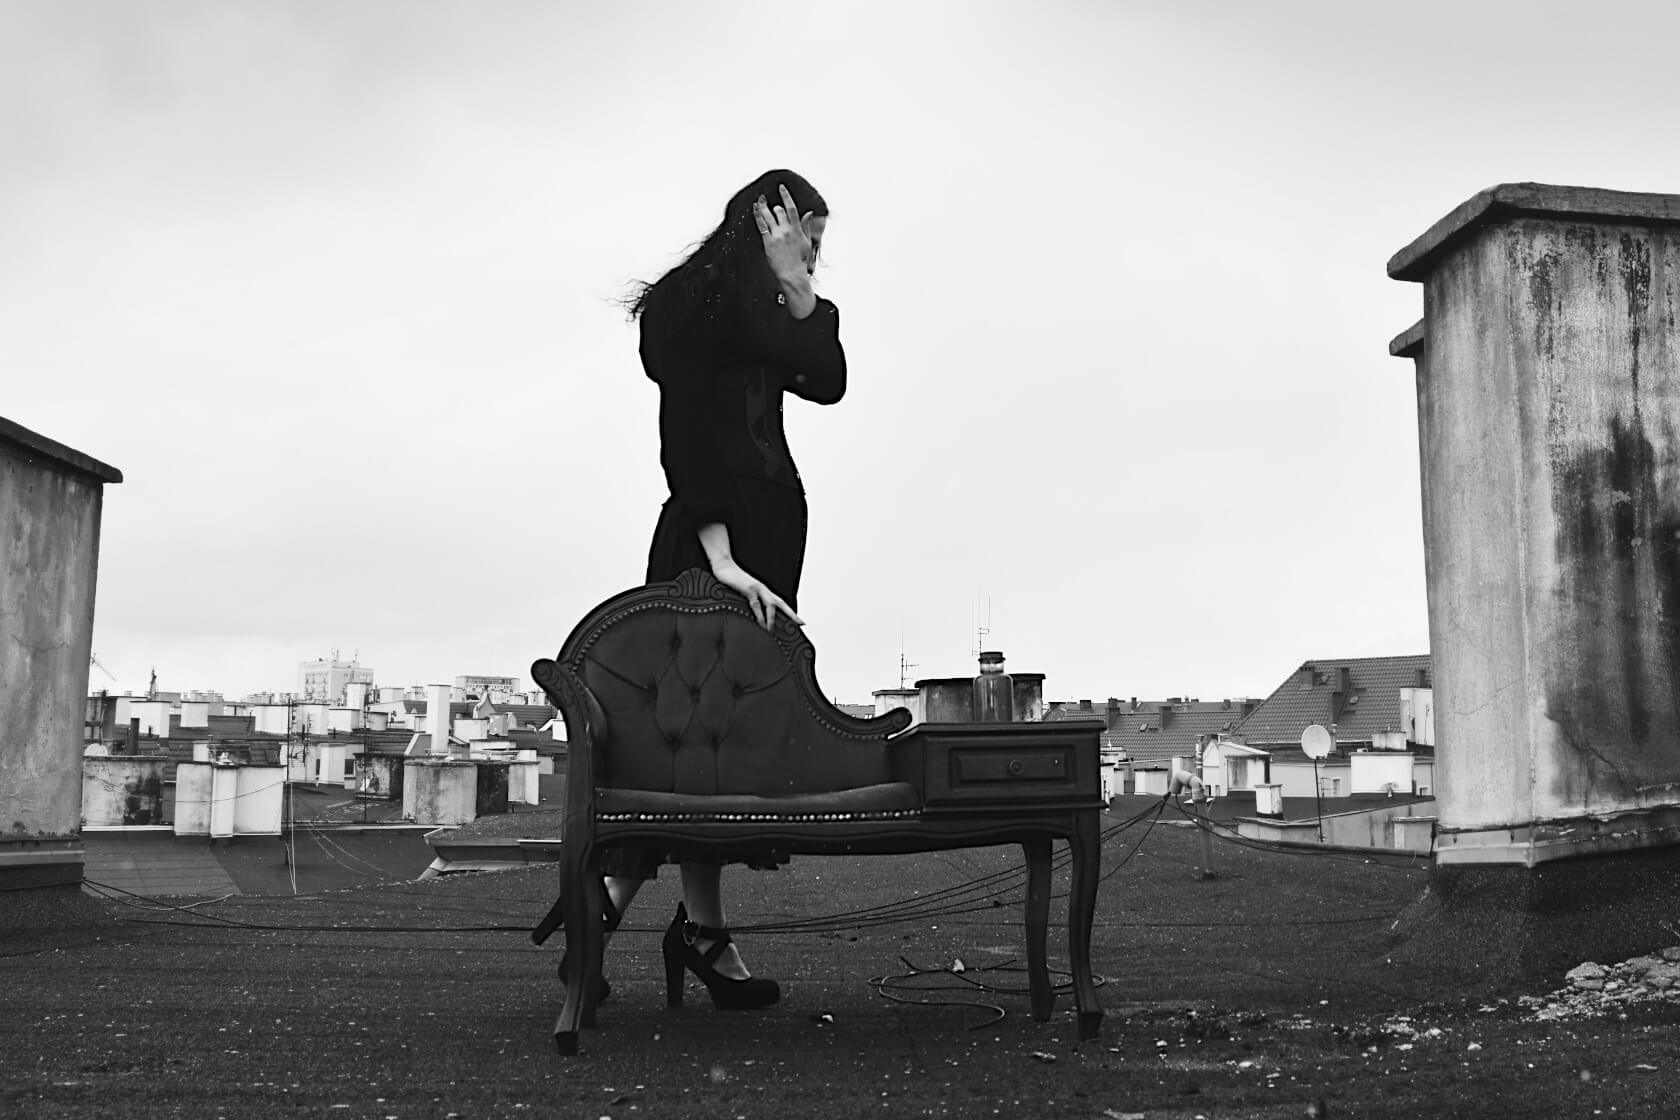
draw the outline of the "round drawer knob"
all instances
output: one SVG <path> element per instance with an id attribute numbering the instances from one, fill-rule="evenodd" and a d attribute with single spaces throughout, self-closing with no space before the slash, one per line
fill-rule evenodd
<path id="1" fill-rule="evenodd" d="M 1009 763 L 1007 768 L 1010 775 L 1014 776 L 1018 776 L 1024 771 L 1024 766 L 1022 760 L 1016 759 Z"/>

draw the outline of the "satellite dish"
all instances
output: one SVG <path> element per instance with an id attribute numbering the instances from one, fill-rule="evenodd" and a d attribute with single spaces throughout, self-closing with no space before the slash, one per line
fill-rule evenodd
<path id="1" fill-rule="evenodd" d="M 1301 737 L 1301 746 L 1304 753 L 1315 760 L 1327 757 L 1334 746 L 1334 739 L 1330 731 L 1322 725 L 1312 724 L 1304 730 Z"/>

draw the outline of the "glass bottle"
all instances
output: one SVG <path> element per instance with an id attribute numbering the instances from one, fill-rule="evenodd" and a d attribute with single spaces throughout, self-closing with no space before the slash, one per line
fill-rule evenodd
<path id="1" fill-rule="evenodd" d="M 982 651 L 979 655 L 980 674 L 973 679 L 972 718 L 977 722 L 1012 722 L 1014 717 L 1013 680 L 1004 670 L 1004 654 L 998 651 Z"/>

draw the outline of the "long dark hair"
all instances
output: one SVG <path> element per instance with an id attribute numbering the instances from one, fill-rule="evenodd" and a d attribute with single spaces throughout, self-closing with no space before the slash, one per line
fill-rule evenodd
<path id="1" fill-rule="evenodd" d="M 780 169 L 767 171 L 731 196 L 719 225 L 681 262 L 652 283 L 638 282 L 624 304 L 633 320 L 655 309 L 661 331 L 673 331 L 689 323 L 698 314 L 711 314 L 724 301 L 737 300 L 753 305 L 774 298 L 775 283 L 753 215 L 753 202 L 762 195 L 772 208 L 781 204 L 780 187 L 785 185 L 792 196 L 798 213 L 791 216 L 796 222 L 806 211 L 825 218 L 829 213 L 825 200 L 805 178 L 790 170 Z"/>

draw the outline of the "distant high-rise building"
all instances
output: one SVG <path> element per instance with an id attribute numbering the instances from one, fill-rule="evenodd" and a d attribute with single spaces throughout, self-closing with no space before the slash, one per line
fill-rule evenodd
<path id="1" fill-rule="evenodd" d="M 501 676 L 467 675 L 454 678 L 454 693 L 462 698 L 468 695 L 478 698 L 483 698 L 496 694 L 514 693 L 518 688 L 519 678 Z"/>
<path id="2" fill-rule="evenodd" d="M 352 661 L 318 659 L 299 664 L 297 699 L 302 700 L 315 700 L 341 705 L 345 698 L 346 686 L 353 682 L 373 686 L 374 670 Z"/>

